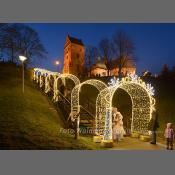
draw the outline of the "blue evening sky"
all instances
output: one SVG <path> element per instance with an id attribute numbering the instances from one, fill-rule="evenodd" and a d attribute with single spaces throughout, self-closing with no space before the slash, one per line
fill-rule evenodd
<path id="1" fill-rule="evenodd" d="M 54 71 L 58 69 L 54 66 L 54 60 L 59 58 L 61 61 L 63 67 L 63 52 L 66 35 L 68 34 L 74 37 L 82 39 L 85 45 L 85 46 L 92 45 L 97 46 L 101 38 L 107 37 L 111 38 L 114 33 L 117 29 L 125 30 L 128 36 L 132 39 L 135 44 L 136 49 L 135 54 L 137 59 L 136 66 L 138 75 L 144 70 L 149 70 L 154 73 L 158 73 L 161 69 L 162 65 L 166 63 L 171 67 L 175 65 L 175 24 L 161 24 L 127 23 L 121 23 L 123 24 L 115 23 L 103 23 L 105 24 L 98 23 L 45 23 L 37 23 L 33 24 L 28 24 L 38 32 L 43 43 L 48 51 L 48 58 L 37 63 L 36 66 L 44 68 Z"/>

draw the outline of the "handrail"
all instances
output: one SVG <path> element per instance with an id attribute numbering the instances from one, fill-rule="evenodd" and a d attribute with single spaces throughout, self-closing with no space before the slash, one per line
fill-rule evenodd
<path id="1" fill-rule="evenodd" d="M 64 96 L 58 89 L 60 95 L 71 105 L 71 102 L 65 97 Z"/>
<path id="2" fill-rule="evenodd" d="M 93 114 L 87 110 L 87 109 L 80 105 L 80 107 L 86 111 L 90 116 L 91 114 L 91 118 L 92 117 L 95 115 Z M 60 95 L 69 103 L 70 106 L 71 104 L 71 102 L 66 98 L 64 96 L 60 91 L 61 90 L 58 90 Z M 55 89 L 51 88 L 52 91 L 55 91 L 53 90 Z M 91 102 L 89 98 L 88 101 L 90 101 Z"/>
<path id="3" fill-rule="evenodd" d="M 94 118 L 94 115 L 82 106 L 80 104 L 80 108 L 81 108 L 87 112 L 90 116 Z"/>
<path id="4" fill-rule="evenodd" d="M 80 104 L 80 108 L 81 108 L 85 111 L 92 117 L 94 118 L 94 115 L 82 106 Z M 68 105 L 71 105 L 70 101 L 65 97 L 64 96 L 59 90 L 59 94 L 70 104 Z"/>

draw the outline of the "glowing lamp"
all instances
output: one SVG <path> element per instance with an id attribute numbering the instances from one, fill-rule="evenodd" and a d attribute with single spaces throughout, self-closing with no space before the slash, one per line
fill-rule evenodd
<path id="1" fill-rule="evenodd" d="M 26 58 L 28 57 L 23 56 L 19 56 L 19 60 L 23 62 L 28 59 Z"/>
<path id="2" fill-rule="evenodd" d="M 55 65 L 59 65 L 61 63 L 58 61 L 59 60 L 55 61 Z"/>

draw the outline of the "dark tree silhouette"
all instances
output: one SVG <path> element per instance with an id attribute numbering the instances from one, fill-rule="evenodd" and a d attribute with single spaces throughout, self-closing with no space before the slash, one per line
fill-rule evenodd
<path id="1" fill-rule="evenodd" d="M 128 61 L 132 61 L 133 62 L 135 61 L 134 56 L 134 51 L 135 49 L 133 41 L 129 38 L 123 30 L 117 30 L 113 36 L 112 41 L 112 48 L 114 56 L 117 62 L 117 64 L 119 68 L 119 72 L 118 73 L 120 78 L 122 75 L 122 69 Z"/>
<path id="2" fill-rule="evenodd" d="M 175 79 L 175 66 L 173 66 L 172 71 L 171 75 L 172 73 L 172 79 Z"/>
<path id="3" fill-rule="evenodd" d="M 4 32 L 2 31 L 7 28 L 7 27 L 11 25 L 12 24 L 6 23 L 0 23 L 0 32 Z"/>
<path id="4" fill-rule="evenodd" d="M 11 60 L 12 62 L 16 61 L 19 55 L 21 54 L 25 55 L 28 59 L 27 62 L 29 63 L 34 61 L 35 59 L 44 58 L 46 57 L 47 52 L 40 40 L 40 39 L 37 32 L 30 27 L 26 25 L 22 24 L 9 24 L 5 25 L 1 25 L 0 27 L 1 31 L 0 38 L 0 47 L 5 51 L 9 51 L 10 49 L 10 54 Z"/>
<path id="5" fill-rule="evenodd" d="M 14 62 L 15 60 L 15 55 L 18 49 L 18 39 L 19 35 L 17 30 L 12 26 L 14 25 L 10 25 L 3 27 L 1 35 L 1 47 L 2 49 L 10 54 L 11 62 Z"/>
<path id="6" fill-rule="evenodd" d="M 162 68 L 160 76 L 165 79 L 168 79 L 169 78 L 170 72 L 169 68 L 167 64 L 164 64 Z"/>
<path id="7" fill-rule="evenodd" d="M 47 52 L 40 39 L 37 32 L 31 28 L 25 25 L 21 25 L 23 26 L 16 26 L 18 31 L 19 31 L 20 36 L 19 39 L 19 52 L 27 57 L 29 62 L 33 62 L 36 58 L 46 58 L 46 56 Z"/>
<path id="8" fill-rule="evenodd" d="M 91 68 L 94 63 L 96 60 L 99 54 L 98 53 L 98 49 L 96 47 L 92 46 L 88 46 L 86 49 L 85 59 L 86 63 L 87 70 L 89 71 L 91 77 Z"/>
<path id="9" fill-rule="evenodd" d="M 15 56 L 19 46 L 18 47 L 19 34 L 17 30 L 14 26 L 14 24 L 2 24 L 0 28 L 1 32 L 0 33 L 0 46 L 3 51 L 3 53 L 7 54 L 7 57 L 8 55 L 10 61 L 13 62 L 15 61 Z"/>
<path id="10" fill-rule="evenodd" d="M 99 45 L 99 53 L 101 57 L 104 61 L 108 71 L 108 77 L 111 69 L 112 63 L 112 54 L 111 43 L 108 38 L 104 38 L 100 40 Z"/>

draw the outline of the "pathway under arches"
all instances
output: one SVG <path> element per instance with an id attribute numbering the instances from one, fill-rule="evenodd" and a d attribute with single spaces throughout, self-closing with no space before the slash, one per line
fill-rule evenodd
<path id="1" fill-rule="evenodd" d="M 155 100 L 153 97 L 153 90 L 151 86 L 149 84 L 145 84 L 139 77 L 131 77 L 133 76 L 124 78 L 120 81 L 116 79 L 115 80 L 111 86 L 103 90 L 99 95 L 97 99 L 98 109 L 99 115 L 97 116 L 96 125 L 97 135 L 99 135 L 103 134 L 104 136 L 104 140 L 112 140 L 112 101 L 114 94 L 118 88 L 120 88 L 127 92 L 131 99 L 132 103 L 132 117 L 131 128 L 131 132 L 135 132 L 143 134 L 148 134 L 148 123 L 151 117 L 152 109 L 153 109 L 155 104 Z"/>

